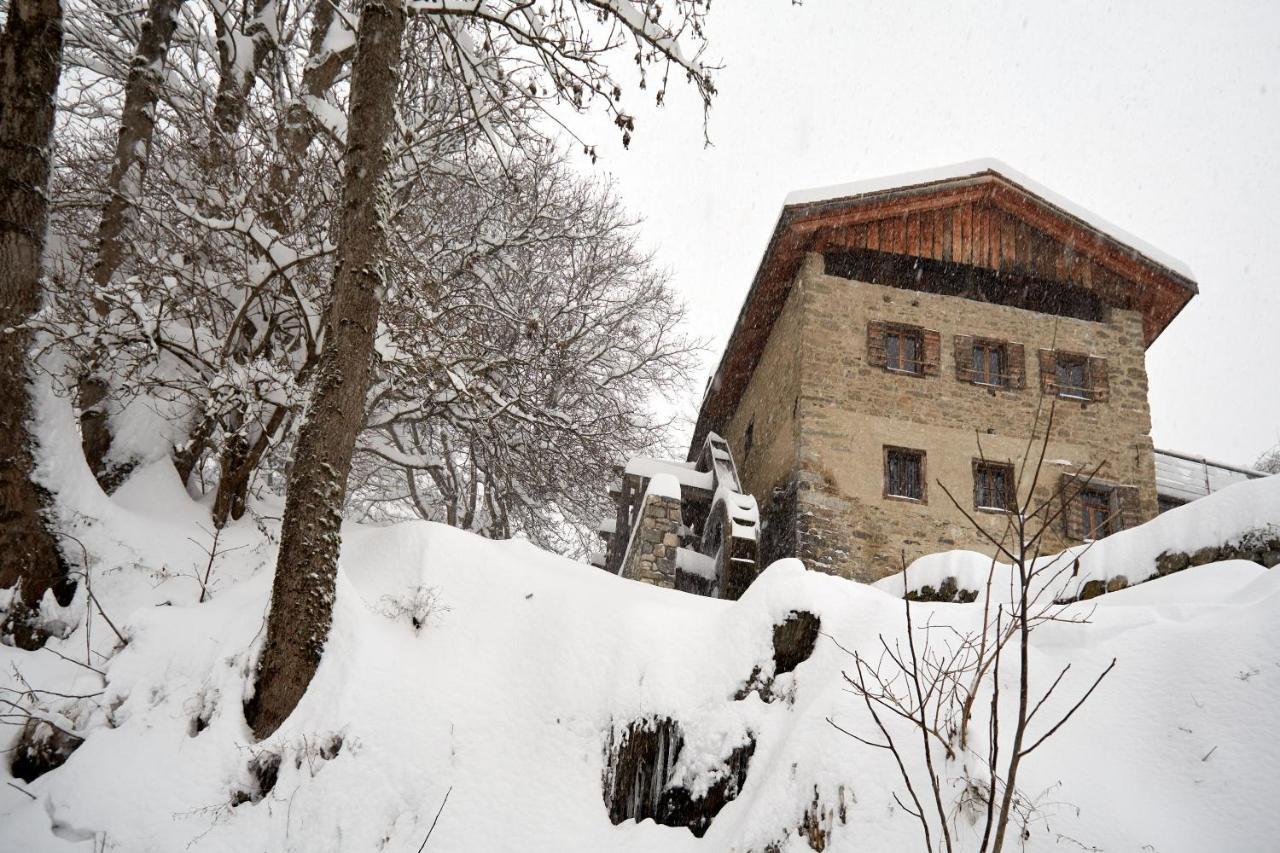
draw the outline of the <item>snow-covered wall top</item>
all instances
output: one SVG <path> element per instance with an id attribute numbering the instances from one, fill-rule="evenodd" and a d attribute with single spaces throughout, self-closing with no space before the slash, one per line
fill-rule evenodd
<path id="1" fill-rule="evenodd" d="M 1147 523 L 1042 559 L 1042 564 L 1055 560 L 1070 571 L 1050 571 L 1055 587 L 1051 592 L 1053 598 L 1076 598 L 1090 581 L 1106 582 L 1122 575 L 1130 586 L 1158 575 L 1158 561 L 1162 554 L 1192 554 L 1203 549 L 1238 543 L 1248 535 L 1261 533 L 1280 537 L 1280 475 L 1234 484 L 1210 496 L 1162 514 Z M 906 589 L 917 592 L 927 586 L 937 589 L 950 577 L 959 589 L 983 591 L 992 568 L 992 557 L 972 551 L 950 551 L 921 557 L 908 567 Z M 884 592 L 901 596 L 904 591 L 903 573 L 896 573 L 873 584 Z M 1009 590 L 1009 566 L 999 564 L 993 573 L 993 589 Z"/>

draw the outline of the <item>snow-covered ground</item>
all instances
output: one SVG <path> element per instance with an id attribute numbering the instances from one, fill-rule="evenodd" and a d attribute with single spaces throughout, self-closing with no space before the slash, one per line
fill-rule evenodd
<path id="1" fill-rule="evenodd" d="M 903 633 L 903 601 L 885 590 L 806 571 L 795 560 L 774 564 L 737 603 L 705 599 L 627 581 L 517 542 L 494 542 L 428 523 L 346 528 L 333 631 L 320 670 L 298 709 L 269 741 L 254 743 L 240 711 L 262 632 L 274 555 L 272 505 L 223 531 L 210 574 L 211 599 L 198 604 L 211 541 L 207 506 L 188 499 L 165 461 L 140 470 L 111 500 L 101 495 L 73 461 L 44 473 L 62 491 L 67 526 L 88 550 L 93 593 L 128 641 L 123 648 L 98 610 L 87 620 L 84 584 L 63 618 L 77 628 L 39 653 L 0 647 L 0 687 L 35 690 L 61 725 L 87 737 L 65 765 L 29 783 L 0 775 L 0 851 L 418 851 L 439 811 L 427 851 L 799 851 L 812 849 L 796 830 L 817 800 L 829 852 L 922 850 L 916 822 L 893 803 L 902 786 L 891 756 L 844 735 L 831 723 L 871 739 L 877 730 L 842 678 L 853 662 L 845 649 L 869 653 Z M 1117 668 L 1065 728 L 1028 759 L 1020 788 L 1039 805 L 1024 848 L 1033 851 L 1274 851 L 1280 834 L 1280 573 L 1240 561 L 1198 567 L 1074 606 L 1089 624 L 1048 624 L 1035 631 L 1031 655 L 1036 688 L 1044 689 L 1067 661 L 1073 664 L 1050 711 L 1062 712 L 1114 656 Z M 750 737 L 757 743 L 745 784 L 700 840 L 684 828 L 610 821 L 601 790 L 610 733 L 645 716 L 672 716 L 685 732 L 676 781 L 704 791 L 721 760 Z M 774 683 L 771 703 L 755 691 L 735 700 L 755 667 L 772 672 L 772 627 L 794 610 L 810 610 L 823 620 L 813 655 Z M 1235 503 L 1232 489 L 1156 521 L 1151 529 L 1180 547 Z M 915 619 L 969 630 L 982 618 L 978 604 L 914 604 Z M 256 790 L 248 767 L 264 749 L 283 756 L 276 782 L 265 798 L 235 804 Z M 945 796 L 958 798 L 961 772 L 974 761 L 965 756 L 945 769 Z M 1252 486 L 1253 502 L 1280 500 L 1280 477 Z M 963 811 L 955 816 L 962 849 L 975 849 L 974 830 Z M 51 423 L 48 442 L 74 445 Z M 15 725 L 0 730 L 8 746 L 19 733 Z"/>

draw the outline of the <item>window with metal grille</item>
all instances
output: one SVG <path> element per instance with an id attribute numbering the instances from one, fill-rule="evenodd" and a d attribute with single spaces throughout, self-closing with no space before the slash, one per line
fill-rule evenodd
<path id="1" fill-rule="evenodd" d="M 1007 511 L 1014 509 L 1013 469 L 1011 464 L 995 463 L 976 460 L 974 464 L 974 482 L 975 506 L 980 509 Z"/>
<path id="2" fill-rule="evenodd" d="M 921 373 L 923 368 L 922 356 L 923 346 L 922 337 L 919 331 L 899 329 L 890 329 L 885 332 L 885 353 L 887 369 L 916 374 Z"/>
<path id="3" fill-rule="evenodd" d="M 1006 352 L 1005 344 L 994 341 L 980 340 L 974 342 L 972 354 L 972 381 L 978 384 L 1000 386 L 1007 384 Z"/>
<path id="4" fill-rule="evenodd" d="M 1088 378 L 1088 366 L 1086 358 L 1059 353 L 1056 359 L 1056 374 L 1055 378 L 1058 394 L 1061 396 L 1085 399 L 1090 397 Z"/>
<path id="5" fill-rule="evenodd" d="M 925 497 L 925 486 L 924 471 L 925 451 L 901 448 L 885 447 L 885 496 L 903 498 L 924 502 Z"/>
<path id="6" fill-rule="evenodd" d="M 1094 488 L 1082 490 L 1079 499 L 1081 518 L 1081 527 L 1084 539 L 1100 539 L 1109 535 L 1113 530 L 1113 517 L 1110 492 Z"/>

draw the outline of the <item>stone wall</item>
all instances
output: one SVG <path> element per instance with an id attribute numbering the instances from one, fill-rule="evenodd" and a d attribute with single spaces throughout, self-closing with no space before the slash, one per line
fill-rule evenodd
<path id="1" fill-rule="evenodd" d="M 724 427 L 724 438 L 729 442 L 744 492 L 755 497 L 761 513 L 760 545 L 761 569 L 777 559 L 796 556 L 798 552 L 795 522 L 797 509 L 793 480 L 798 451 L 797 416 L 800 399 L 800 354 L 797 343 L 801 336 L 802 306 L 794 296 L 786 302 L 762 353 L 760 363 L 735 412 Z M 747 447 L 746 436 L 749 426 L 752 432 L 751 447 Z"/>
<path id="2" fill-rule="evenodd" d="M 754 495 L 762 508 L 773 487 L 784 485 L 793 472 L 798 448 L 797 417 L 800 394 L 800 354 L 797 344 L 801 337 L 803 307 L 793 295 L 786 303 L 763 350 L 755 375 L 745 390 L 735 413 L 727 422 L 723 436 L 729 442 L 744 492 Z M 752 433 L 751 447 L 746 446 L 746 433 L 750 426 Z"/>
<path id="3" fill-rule="evenodd" d="M 633 534 L 634 542 L 620 573 L 622 577 L 670 588 L 675 586 L 676 562 L 676 551 L 680 544 L 679 532 L 682 524 L 681 502 L 676 498 L 651 493 L 646 496 Z"/>
<path id="4" fill-rule="evenodd" d="M 1050 498 L 1062 474 L 1105 463 L 1098 477 L 1108 483 L 1137 487 L 1129 524 L 1155 517 L 1156 502 L 1141 313 L 1110 309 L 1103 323 L 1060 317 L 995 304 L 864 283 L 826 275 L 821 255 L 807 256 L 759 364 L 726 431 L 747 488 L 757 497 L 764 517 L 793 515 L 797 552 L 813 568 L 869 581 L 891 573 L 922 554 L 959 547 L 990 553 L 990 547 L 949 500 L 938 481 L 993 531 L 1004 529 L 1004 513 L 977 511 L 973 505 L 973 462 L 980 454 L 988 460 L 1019 464 L 1030 446 L 1033 463 L 1040 443 L 1029 440 L 1038 412 L 1042 431 L 1052 398 L 1040 393 L 1038 351 L 1043 348 L 1080 352 L 1106 359 L 1109 391 L 1106 402 L 1056 399 L 1052 433 L 1036 497 Z M 941 333 L 940 367 L 936 375 L 918 376 L 892 373 L 868 363 L 867 324 L 872 321 L 912 325 Z M 958 380 L 953 341 L 958 334 L 1023 344 L 1026 384 L 1020 390 L 989 388 Z M 927 490 L 920 502 L 883 496 L 885 445 L 924 450 Z M 1052 550 L 1071 543 L 1057 524 L 1045 544 Z M 772 501 L 794 495 L 794 510 L 775 512 Z M 745 452 L 745 427 L 754 422 L 752 452 Z M 794 437 L 788 462 L 787 433 Z"/>

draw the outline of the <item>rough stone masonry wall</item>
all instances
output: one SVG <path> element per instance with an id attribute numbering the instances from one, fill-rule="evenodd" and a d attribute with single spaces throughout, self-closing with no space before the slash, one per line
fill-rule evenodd
<path id="1" fill-rule="evenodd" d="M 990 546 L 962 517 L 935 482 L 940 480 L 968 510 L 973 511 L 973 460 L 979 456 L 978 438 L 986 459 L 1017 464 L 1023 457 L 1041 399 L 1037 353 L 1042 346 L 1106 357 L 1110 390 L 1108 402 L 1056 401 L 1055 423 L 1037 496 L 1050 497 L 1061 473 L 1105 461 L 1099 480 L 1138 487 L 1136 521 L 1155 516 L 1156 503 L 1141 314 L 1113 309 L 1102 323 L 1059 317 L 1004 306 L 853 281 L 826 275 L 821 255 L 806 257 L 782 317 L 797 316 L 801 322 L 778 323 L 726 435 L 740 459 L 745 425 L 754 417 L 758 437 L 762 407 L 778 405 L 777 390 L 793 382 L 795 364 L 767 357 L 770 349 L 798 355 L 800 387 L 795 405 L 797 450 L 784 485 L 793 495 L 798 554 L 813 568 L 869 581 L 899 570 L 903 553 L 908 562 L 924 554 L 958 547 L 990 553 Z M 897 375 L 867 364 L 867 322 L 873 320 L 914 325 L 942 333 L 941 368 L 936 376 Z M 955 335 L 987 337 L 1025 345 L 1026 387 L 1019 390 L 991 389 L 957 381 L 952 342 Z M 883 497 L 885 445 L 925 450 L 927 490 L 923 503 Z M 740 466 L 767 519 L 775 486 L 765 490 L 750 455 Z M 992 531 L 1004 529 L 1003 513 L 975 512 Z M 1068 543 L 1056 525 L 1045 546 L 1054 550 Z"/>
<path id="2" fill-rule="evenodd" d="M 789 298 L 775 322 L 774 330 L 766 344 L 754 376 L 745 390 L 736 411 L 726 424 L 723 436 L 730 445 L 744 492 L 754 496 L 761 511 L 760 544 L 761 569 L 776 559 L 797 555 L 794 518 L 795 504 L 793 488 L 790 501 L 786 494 L 796 469 L 798 448 L 797 423 L 800 389 L 800 354 L 797 343 L 801 336 L 802 308 L 798 299 Z M 746 431 L 751 424 L 753 439 L 749 450 L 746 445 Z"/>
<path id="3" fill-rule="evenodd" d="M 661 495 L 649 494 L 645 499 L 633 536 L 632 547 L 620 572 L 620 576 L 672 589 L 675 583 L 675 564 L 676 552 L 680 542 L 679 533 L 682 522 L 681 504 L 677 499 Z"/>

